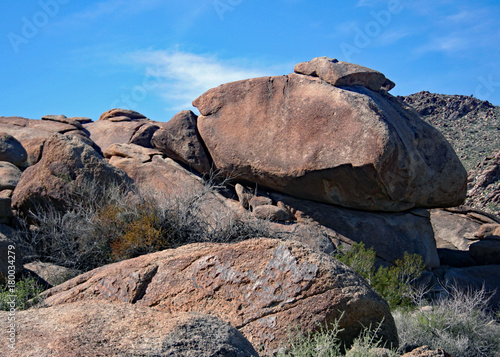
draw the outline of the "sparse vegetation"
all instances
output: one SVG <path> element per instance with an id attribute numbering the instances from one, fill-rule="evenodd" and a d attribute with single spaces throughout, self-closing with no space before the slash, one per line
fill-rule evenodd
<path id="1" fill-rule="evenodd" d="M 378 329 L 365 328 L 361 333 L 347 350 L 342 342 L 337 336 L 341 330 L 337 321 L 327 328 L 323 326 L 317 332 L 306 334 L 301 334 L 297 328 L 291 336 L 289 345 L 286 350 L 277 354 L 277 357 L 334 357 L 338 356 L 357 357 L 379 357 L 383 350 L 384 356 L 391 357 L 397 356 L 397 353 L 388 349 L 382 348 L 382 341 L 377 336 Z"/>
<path id="2" fill-rule="evenodd" d="M 28 217 L 20 219 L 21 227 L 17 239 L 19 244 L 23 247 L 27 261 L 40 260 L 71 268 L 87 271 L 105 264 L 168 248 L 174 248 L 184 244 L 199 242 L 228 242 L 268 235 L 266 221 L 257 222 L 240 217 L 220 203 L 215 193 L 216 186 L 213 182 L 200 188 L 187 190 L 169 197 L 155 192 L 140 192 L 136 190 L 125 190 L 116 184 L 98 192 L 94 186 L 81 187 L 79 193 L 69 200 L 71 208 L 64 213 L 50 206 L 40 207 Z"/>
<path id="3" fill-rule="evenodd" d="M 427 345 L 434 349 L 442 348 L 453 357 L 473 357 L 486 356 L 491 357 L 500 356 L 500 324 L 491 313 L 486 310 L 487 303 L 490 296 L 484 289 L 477 291 L 463 291 L 453 287 L 449 292 L 448 297 L 433 301 L 422 300 L 418 302 L 419 308 L 413 311 L 396 310 L 393 314 L 398 329 L 401 347 Z"/>
<path id="4" fill-rule="evenodd" d="M 373 289 L 387 301 L 392 309 L 398 306 L 410 306 L 414 303 L 412 298 L 414 289 L 412 285 L 423 273 L 425 266 L 421 257 L 416 254 L 405 253 L 403 259 L 397 260 L 394 267 L 382 267 L 375 268 L 376 254 L 373 248 L 366 249 L 363 242 L 353 244 L 350 249 L 340 246 L 334 257 L 346 264 L 366 279 Z"/>
<path id="5" fill-rule="evenodd" d="M 8 311 L 12 308 L 20 310 L 25 310 L 41 301 L 39 295 L 43 292 L 44 288 L 37 283 L 33 277 L 27 277 L 16 282 L 13 293 L 7 286 L 0 286 L 0 311 Z"/>

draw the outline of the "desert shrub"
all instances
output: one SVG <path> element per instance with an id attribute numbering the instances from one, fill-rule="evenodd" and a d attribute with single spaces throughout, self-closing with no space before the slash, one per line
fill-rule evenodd
<path id="1" fill-rule="evenodd" d="M 412 285 L 423 273 L 425 267 L 421 255 L 405 253 L 403 259 L 396 260 L 395 265 L 391 267 L 385 267 L 381 266 L 376 269 L 375 266 L 376 254 L 373 248 L 366 249 L 363 242 L 352 244 L 351 250 L 340 246 L 334 257 L 346 264 L 368 281 L 374 290 L 388 302 L 391 308 L 399 306 L 410 306 L 414 303 L 412 297 L 414 288 Z"/>
<path id="2" fill-rule="evenodd" d="M 399 333 L 400 345 L 403 349 L 408 346 L 418 346 L 427 345 L 434 349 L 442 348 L 451 355 L 455 357 L 464 357 L 487 356 L 491 357 L 500 356 L 500 324 L 496 321 L 494 316 L 486 310 L 488 300 L 490 296 L 484 289 L 477 291 L 468 290 L 464 291 L 457 288 L 451 288 L 448 297 L 428 302 L 420 301 L 421 308 L 414 311 L 395 310 L 393 314 Z"/>
<path id="3" fill-rule="evenodd" d="M 344 343 L 337 337 L 338 333 L 342 331 L 339 326 L 339 322 L 337 321 L 327 328 L 322 327 L 317 331 L 305 334 L 300 332 L 300 329 L 296 328 L 294 333 L 291 334 L 289 344 L 286 350 L 277 354 L 277 357 L 332 357 L 337 356 L 360 357 L 379 357 L 382 350 L 384 356 L 391 357 L 398 356 L 395 352 L 382 348 L 382 340 L 377 337 L 378 328 L 365 328 L 355 340 L 351 346 L 346 350 Z"/>
<path id="4" fill-rule="evenodd" d="M 34 278 L 29 277 L 20 280 L 15 283 L 14 291 L 10 291 L 9 286 L 0 286 L 0 311 L 8 311 L 11 309 L 10 302 L 15 301 L 15 308 L 19 310 L 24 310 L 32 306 L 41 301 L 40 295 L 45 289 L 36 282 Z"/>
<path id="5" fill-rule="evenodd" d="M 75 194 L 68 198 L 69 207 L 64 213 L 51 206 L 40 207 L 27 218 L 20 217 L 21 228 L 18 233 L 17 242 L 22 246 L 25 253 L 26 261 L 40 260 L 71 268 L 87 271 L 105 264 L 168 248 L 174 248 L 185 244 L 197 242 L 229 242 L 268 235 L 267 222 L 247 219 L 236 215 L 234 211 L 224 206 L 223 202 L 213 193 L 217 186 L 213 182 L 205 185 L 200 185 L 169 196 L 156 192 L 132 190 L 115 185 L 97 189 L 91 185 L 80 187 Z"/>
<path id="6" fill-rule="evenodd" d="M 282 351 L 277 354 L 277 357 L 328 357 L 341 356 L 341 342 L 337 335 L 341 330 L 337 321 L 328 328 L 322 326 L 319 331 L 308 333 L 303 333 L 297 327 L 289 333 L 289 343 L 286 350 Z"/>

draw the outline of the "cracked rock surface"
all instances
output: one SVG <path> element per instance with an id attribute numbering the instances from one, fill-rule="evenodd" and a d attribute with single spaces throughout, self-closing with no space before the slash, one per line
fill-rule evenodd
<path id="1" fill-rule="evenodd" d="M 332 322 L 343 314 L 340 326 L 344 329 L 340 337 L 348 343 L 354 339 L 364 326 L 377 325 L 382 321 L 381 335 L 386 342 L 397 344 L 397 333 L 388 305 L 356 274 L 346 266 L 326 255 L 317 253 L 296 242 L 260 238 L 232 244 L 199 243 L 151 254 L 99 268 L 79 276 L 45 292 L 47 306 L 55 306 L 71 302 L 93 300 L 121 301 L 172 313 L 183 312 L 198 312 L 217 316 L 240 330 L 254 346 L 266 346 L 266 353 L 271 353 L 288 340 L 288 330 L 296 325 L 308 332 L 316 329 L 317 325 Z"/>

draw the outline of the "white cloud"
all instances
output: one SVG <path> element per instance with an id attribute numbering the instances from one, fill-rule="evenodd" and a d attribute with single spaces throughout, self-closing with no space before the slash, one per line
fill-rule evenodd
<path id="1" fill-rule="evenodd" d="M 190 108 L 192 101 L 209 89 L 224 83 L 250 78 L 268 75 L 259 69 L 246 67 L 236 64 L 234 60 L 228 61 L 220 60 L 216 56 L 202 55 L 179 51 L 143 51 L 132 54 L 131 58 L 134 63 L 148 66 L 146 75 L 152 77 L 150 82 L 156 83 L 154 90 L 165 99 L 170 109 L 178 110 Z"/>

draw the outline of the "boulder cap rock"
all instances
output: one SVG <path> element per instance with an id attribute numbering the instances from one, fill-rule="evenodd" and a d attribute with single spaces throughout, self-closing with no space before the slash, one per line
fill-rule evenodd
<path id="1" fill-rule="evenodd" d="M 384 92 L 376 92 L 360 86 L 338 88 L 318 78 L 291 73 L 285 76 L 263 77 L 223 84 L 206 92 L 193 102 L 202 114 L 198 119 L 198 131 L 213 161 L 215 169 L 242 182 L 250 182 L 301 198 L 358 209 L 376 211 L 402 211 L 414 208 L 452 207 L 462 203 L 466 196 L 467 173 L 450 145 L 440 132 L 423 121 L 417 113 L 394 97 Z"/>
<path id="2" fill-rule="evenodd" d="M 317 57 L 307 62 L 303 62 L 296 65 L 294 69 L 295 73 L 318 77 L 331 84 L 338 87 L 345 86 L 363 86 L 377 92 L 383 88 L 386 92 L 390 90 L 396 85 L 381 73 L 372 69 L 355 64 L 341 61 L 339 62 L 337 59 L 325 57 Z"/>
<path id="3" fill-rule="evenodd" d="M 146 116 L 138 112 L 132 110 L 126 109 L 114 108 L 116 109 L 112 109 L 105 112 L 101 115 L 99 120 L 110 120 L 111 118 L 118 117 L 127 117 L 131 119 L 131 120 L 142 119 L 146 119 Z"/>

